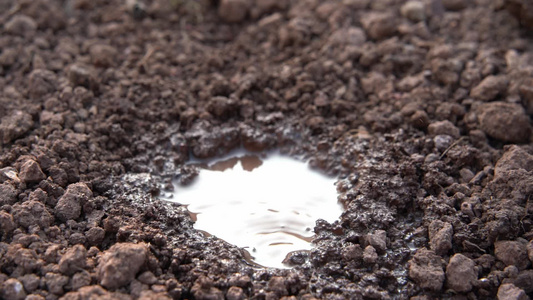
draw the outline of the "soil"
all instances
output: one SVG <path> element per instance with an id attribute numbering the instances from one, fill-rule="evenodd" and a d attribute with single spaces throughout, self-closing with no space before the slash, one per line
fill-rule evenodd
<path id="1" fill-rule="evenodd" d="M 533 3 L 529 0 L 427 0 L 413 1 L 385 0 L 251 0 L 156 0 L 144 2 L 111 0 L 0 0 L 0 292 L 2 299 L 282 299 L 435 299 L 526 299 L 533 296 L 533 155 L 531 116 L 533 112 Z M 314 167 L 339 176 L 339 199 L 347 209 L 336 223 L 317 220 L 313 251 L 293 253 L 287 260 L 293 269 L 261 269 L 247 263 L 242 250 L 221 240 L 196 231 L 185 207 L 157 199 L 173 179 L 190 180 L 197 171 L 184 165 L 190 157 L 207 158 L 222 155 L 240 146 L 255 151 L 277 148 L 289 155 L 306 155 Z"/>

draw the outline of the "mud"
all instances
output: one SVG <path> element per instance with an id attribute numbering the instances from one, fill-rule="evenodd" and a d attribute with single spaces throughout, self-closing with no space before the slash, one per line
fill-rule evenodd
<path id="1" fill-rule="evenodd" d="M 533 48 L 531 30 L 531 0 L 425 0 L 408 2 L 396 0 L 172 1 L 58 0 L 0 1 L 0 296 L 4 299 L 224 299 L 314 299 L 444 298 L 471 299 L 522 299 L 533 296 L 533 233 L 532 222 L 533 156 L 531 118 L 533 111 Z M 314 228 L 316 249 L 293 254 L 288 260 L 294 267 L 290 270 L 256 268 L 248 265 L 240 248 L 197 232 L 185 207 L 157 200 L 163 189 L 171 189 L 174 177 L 194 179 L 195 169 L 185 167 L 186 161 L 224 155 L 241 146 L 251 151 L 278 149 L 287 155 L 308 157 L 314 167 L 341 178 L 339 201 L 347 208 L 338 222 L 317 221 Z"/>

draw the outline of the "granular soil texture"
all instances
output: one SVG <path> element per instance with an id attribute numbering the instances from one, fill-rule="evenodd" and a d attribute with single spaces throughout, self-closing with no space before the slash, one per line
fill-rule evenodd
<path id="1" fill-rule="evenodd" d="M 158 0 L 144 2 L 111 0 L 0 0 L 0 298 L 5 299 L 333 299 L 524 299 L 533 296 L 533 154 L 531 120 L 533 110 L 532 0 L 420 0 L 414 1 L 384 0 L 222 0 L 218 1 Z M 242 249 L 196 231 L 185 207 L 157 200 L 160 192 L 170 188 L 173 177 L 187 183 L 198 171 L 184 165 L 191 157 L 212 158 L 242 146 L 254 151 L 279 148 L 285 154 L 307 156 L 313 166 L 340 177 L 339 198 L 346 210 L 336 223 L 317 221 L 314 251 L 292 253 L 286 260 L 293 269 L 264 269 L 248 264 Z"/>

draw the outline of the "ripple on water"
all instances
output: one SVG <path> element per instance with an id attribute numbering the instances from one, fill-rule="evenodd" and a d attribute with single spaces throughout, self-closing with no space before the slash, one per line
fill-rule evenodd
<path id="1" fill-rule="evenodd" d="M 306 163 L 279 154 L 257 155 L 244 154 L 227 159 L 219 160 L 209 164 L 204 164 L 198 176 L 193 183 L 185 187 L 175 183 L 175 190 L 170 200 L 185 205 L 196 219 L 194 227 L 247 250 L 251 255 L 255 263 L 266 267 L 287 268 L 282 262 L 288 253 L 299 250 L 308 250 L 312 248 L 311 241 L 316 220 L 321 218 L 331 223 L 338 219 L 342 212 L 341 206 L 337 201 L 337 192 L 334 184 L 337 180 L 310 169 Z"/>

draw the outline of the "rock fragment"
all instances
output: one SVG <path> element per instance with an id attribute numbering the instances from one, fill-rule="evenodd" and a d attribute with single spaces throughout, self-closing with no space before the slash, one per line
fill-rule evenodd
<path id="1" fill-rule="evenodd" d="M 494 254 L 496 258 L 504 263 L 508 266 L 513 265 L 522 270 L 528 267 L 529 263 L 527 249 L 526 244 L 518 241 L 497 241 L 494 245 Z"/>
<path id="2" fill-rule="evenodd" d="M 529 141 L 531 131 L 530 118 L 526 114 L 522 106 L 518 104 L 501 102 L 492 102 L 481 105 L 479 109 L 480 111 L 479 118 L 480 128 L 488 135 L 503 142 L 516 143 L 524 143 Z"/>
<path id="3" fill-rule="evenodd" d="M 121 287 L 130 283 L 134 278 L 147 259 L 148 251 L 147 247 L 143 244 L 125 243 L 117 243 L 105 252 L 101 258 L 98 267 L 98 278 L 101 285 L 109 289 L 115 289 Z"/>
<path id="4" fill-rule="evenodd" d="M 56 217 L 62 221 L 65 221 L 78 218 L 80 216 L 81 212 L 82 205 L 86 203 L 92 196 L 92 192 L 85 183 L 77 183 L 69 185 L 65 193 L 59 200 L 55 208 Z"/>
<path id="5" fill-rule="evenodd" d="M 449 288 L 455 291 L 460 293 L 469 292 L 472 288 L 474 284 L 477 280 L 477 272 L 475 268 L 475 262 L 471 259 L 459 253 L 451 257 L 449 262 L 446 268 L 446 274 L 447 284 Z"/>
<path id="6" fill-rule="evenodd" d="M 484 79 L 475 87 L 470 91 L 470 96 L 476 99 L 483 101 L 490 101 L 495 99 L 499 95 L 503 94 L 507 89 L 509 82 L 506 76 L 502 75 L 496 76 L 490 75 Z"/>
<path id="7" fill-rule="evenodd" d="M 436 291 L 441 290 L 444 282 L 445 276 L 442 265 L 442 260 L 440 256 L 436 255 L 434 251 L 421 248 L 416 253 L 413 258 L 409 262 L 409 275 L 421 288 Z"/>

